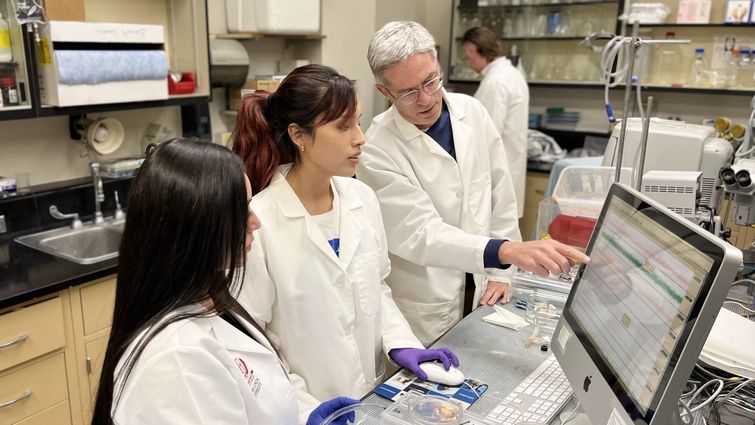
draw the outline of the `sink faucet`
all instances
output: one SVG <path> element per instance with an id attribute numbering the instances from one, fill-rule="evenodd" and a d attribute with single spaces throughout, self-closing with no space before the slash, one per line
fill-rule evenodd
<path id="1" fill-rule="evenodd" d="M 97 162 L 90 163 L 90 167 L 93 179 L 94 190 L 95 194 L 95 214 L 94 223 L 97 224 L 103 223 L 104 221 L 103 215 L 101 211 L 101 203 L 104 202 L 105 198 L 102 181 L 100 174 L 100 164 Z"/>

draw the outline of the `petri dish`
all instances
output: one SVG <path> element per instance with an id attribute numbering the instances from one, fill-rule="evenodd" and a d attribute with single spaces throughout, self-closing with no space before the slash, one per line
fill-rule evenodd
<path id="1" fill-rule="evenodd" d="M 462 418 L 463 410 L 460 406 L 445 398 L 437 396 L 423 395 L 410 400 L 409 407 L 411 420 L 413 424 L 422 425 L 458 425 Z"/>
<path id="2" fill-rule="evenodd" d="M 337 410 L 325 418 L 323 420 L 320 425 L 330 425 L 343 416 L 351 412 L 355 412 L 355 418 L 353 422 L 348 422 L 349 424 L 362 425 L 377 423 L 379 415 L 385 410 L 385 407 L 377 404 L 364 404 L 360 403 L 347 406 Z"/>

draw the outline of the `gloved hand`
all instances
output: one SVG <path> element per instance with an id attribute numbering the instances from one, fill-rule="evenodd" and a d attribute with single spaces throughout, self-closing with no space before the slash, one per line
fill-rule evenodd
<path id="1" fill-rule="evenodd" d="M 459 367 L 459 361 L 456 355 L 448 348 L 429 349 L 407 348 L 391 349 L 389 355 L 394 362 L 410 371 L 422 380 L 427 380 L 427 375 L 419 366 L 420 363 L 428 361 L 439 360 L 447 371 L 452 366 Z"/>
<path id="2" fill-rule="evenodd" d="M 360 401 L 345 397 L 337 397 L 322 403 L 312 411 L 307 420 L 306 425 L 321 425 L 324 419 L 337 410 L 347 406 L 360 403 Z M 333 424 L 342 425 L 346 425 L 347 420 L 353 422 L 355 421 L 355 412 L 349 412 L 332 421 Z"/>

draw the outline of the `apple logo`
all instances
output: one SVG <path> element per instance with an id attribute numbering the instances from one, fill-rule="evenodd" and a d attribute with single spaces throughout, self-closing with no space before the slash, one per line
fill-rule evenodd
<path id="1" fill-rule="evenodd" d="M 583 382 L 583 388 L 586 394 L 589 390 L 589 388 L 591 384 L 591 376 L 586 376 Z"/>

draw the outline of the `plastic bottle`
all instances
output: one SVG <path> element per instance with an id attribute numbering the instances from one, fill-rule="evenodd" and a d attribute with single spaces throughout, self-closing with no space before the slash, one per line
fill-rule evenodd
<path id="1" fill-rule="evenodd" d="M 727 88 L 734 87 L 736 84 L 736 78 L 738 73 L 740 50 L 732 50 L 730 55 L 728 61 L 726 69 L 726 77 L 725 79 Z"/>
<path id="2" fill-rule="evenodd" d="M 753 82 L 753 71 L 750 54 L 750 50 L 746 49 L 742 49 L 740 52 L 739 62 L 738 63 L 736 81 L 736 85 L 740 87 L 750 87 Z"/>
<path id="3" fill-rule="evenodd" d="M 681 72 L 683 68 L 681 51 L 678 45 L 672 44 L 659 44 L 654 58 L 653 79 L 655 83 L 663 85 L 677 85 L 683 83 L 683 78 Z M 666 40 L 675 40 L 675 32 L 666 32 Z"/>
<path id="4" fill-rule="evenodd" d="M 16 87 L 16 82 L 13 76 L 4 76 L 0 78 L 0 94 L 2 97 L 3 106 L 15 106 L 19 104 L 19 100 L 18 91 Z"/>
<path id="5" fill-rule="evenodd" d="M 4 19 L 2 13 L 0 13 L 0 62 L 11 62 L 13 59 L 10 36 L 9 25 L 8 21 Z"/>
<path id="6" fill-rule="evenodd" d="M 699 87 L 703 86 L 703 79 L 704 57 L 704 48 L 695 48 L 695 56 L 690 83 L 693 87 Z"/>

